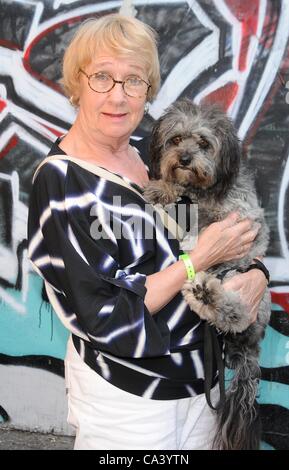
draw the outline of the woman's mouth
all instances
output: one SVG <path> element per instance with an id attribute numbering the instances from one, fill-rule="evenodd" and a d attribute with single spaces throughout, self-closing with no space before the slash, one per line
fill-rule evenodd
<path id="1" fill-rule="evenodd" d="M 124 118 L 127 114 L 128 113 L 103 113 L 103 115 L 112 119 L 116 119 L 116 120 Z"/>

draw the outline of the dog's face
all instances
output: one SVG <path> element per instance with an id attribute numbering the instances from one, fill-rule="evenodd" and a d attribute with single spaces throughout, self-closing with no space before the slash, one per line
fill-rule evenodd
<path id="1" fill-rule="evenodd" d="M 233 125 L 229 118 L 217 106 L 198 106 L 188 99 L 183 99 L 170 106 L 163 116 L 157 122 L 152 132 L 151 155 L 153 178 L 178 183 L 185 187 L 189 186 L 197 190 L 206 190 L 210 188 L 215 188 L 217 193 L 224 192 L 238 171 L 241 155 L 239 142 Z"/>

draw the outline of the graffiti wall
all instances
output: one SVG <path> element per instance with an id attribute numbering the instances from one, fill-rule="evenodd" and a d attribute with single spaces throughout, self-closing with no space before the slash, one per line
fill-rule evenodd
<path id="1" fill-rule="evenodd" d="M 148 136 L 154 121 L 168 105 L 181 96 L 191 97 L 196 103 L 203 101 L 220 103 L 234 120 L 244 145 L 244 155 L 255 174 L 258 191 L 271 232 L 271 241 L 266 263 L 271 272 L 272 318 L 263 341 L 261 354 L 262 378 L 259 397 L 264 423 L 263 448 L 289 449 L 289 197 L 289 69 L 288 27 L 289 21 L 289 2 L 285 0 L 231 0 L 147 1 L 43 0 L 0 0 L 0 421 L 8 420 L 14 427 L 69 433 L 66 422 L 63 364 L 67 333 L 46 301 L 41 280 L 31 271 L 27 258 L 26 226 L 29 194 L 33 172 L 56 138 L 67 131 L 74 119 L 74 110 L 64 96 L 60 86 L 62 56 L 66 46 L 79 24 L 86 18 L 120 10 L 133 14 L 156 29 L 159 35 L 159 48 L 162 76 L 161 89 L 136 133 L 137 137 Z"/>

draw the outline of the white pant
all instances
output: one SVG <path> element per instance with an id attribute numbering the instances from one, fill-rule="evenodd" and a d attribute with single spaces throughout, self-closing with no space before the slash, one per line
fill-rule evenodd
<path id="1" fill-rule="evenodd" d="M 75 450 L 137 450 L 141 449 L 162 450 L 182 450 L 211 449 L 215 428 L 215 419 L 214 412 L 208 407 L 204 394 L 193 397 L 173 400 L 153 400 L 137 396 L 117 388 L 105 380 L 84 363 L 76 351 L 71 339 L 68 343 L 67 354 L 65 362 L 66 380 L 68 392 L 68 422 L 76 428 Z M 214 404 L 218 399 L 218 388 L 216 385 L 211 394 Z"/>

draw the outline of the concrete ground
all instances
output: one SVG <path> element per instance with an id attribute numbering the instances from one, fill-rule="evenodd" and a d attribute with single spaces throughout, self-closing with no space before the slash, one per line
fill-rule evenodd
<path id="1" fill-rule="evenodd" d="M 73 446 L 74 438 L 67 436 L 61 436 L 49 434 L 44 434 L 33 432 L 14 430 L 8 429 L 0 425 L 0 450 L 72 450 Z"/>

